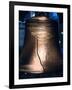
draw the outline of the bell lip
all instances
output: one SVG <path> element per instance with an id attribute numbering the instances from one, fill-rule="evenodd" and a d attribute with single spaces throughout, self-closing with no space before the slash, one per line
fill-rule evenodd
<path id="1" fill-rule="evenodd" d="M 24 65 L 20 67 L 20 69 L 19 69 L 20 72 L 34 73 L 34 74 L 39 74 L 40 73 L 41 74 L 41 73 L 44 73 L 44 70 L 33 70 L 29 67 L 29 65 Z M 32 65 L 30 65 L 32 67 Z"/>
<path id="2" fill-rule="evenodd" d="M 24 69 L 20 69 L 20 72 L 24 72 L 34 74 L 41 74 L 45 72 L 41 71 L 35 71 Z"/>

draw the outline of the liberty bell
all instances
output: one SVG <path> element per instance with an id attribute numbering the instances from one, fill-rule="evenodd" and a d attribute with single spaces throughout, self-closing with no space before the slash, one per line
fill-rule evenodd
<path id="1" fill-rule="evenodd" d="M 25 72 L 37 74 L 41 73 L 52 72 L 58 72 L 62 71 L 63 65 L 63 58 L 62 54 L 60 50 L 59 39 L 58 23 L 55 21 L 45 16 L 37 16 L 33 17 L 31 19 L 27 20 L 26 25 L 26 33 L 25 44 L 22 52 L 20 56 L 20 71 Z"/>

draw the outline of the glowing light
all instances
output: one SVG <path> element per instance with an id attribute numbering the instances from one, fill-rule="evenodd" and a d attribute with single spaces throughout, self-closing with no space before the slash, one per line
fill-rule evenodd
<path id="1" fill-rule="evenodd" d="M 58 20 L 58 14 L 55 12 L 51 12 L 49 15 L 50 18 L 54 20 Z"/>

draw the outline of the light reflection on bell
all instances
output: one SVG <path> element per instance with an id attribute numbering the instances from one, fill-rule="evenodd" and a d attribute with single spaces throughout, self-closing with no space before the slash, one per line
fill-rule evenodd
<path id="1" fill-rule="evenodd" d="M 25 45 L 22 53 L 20 57 L 20 71 L 31 73 L 38 73 L 51 72 L 55 72 L 59 71 L 58 72 L 62 71 L 63 66 L 61 65 L 63 64 L 62 59 L 63 58 L 61 53 L 60 51 L 59 42 L 58 38 L 59 40 L 58 33 L 58 23 L 44 16 L 38 16 L 36 17 L 31 18 L 33 19 L 28 20 L 26 24 L 27 30 L 25 42 Z"/>

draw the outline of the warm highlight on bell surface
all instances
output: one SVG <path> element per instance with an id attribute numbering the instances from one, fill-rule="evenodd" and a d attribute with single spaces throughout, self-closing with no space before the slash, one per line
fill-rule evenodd
<path id="1" fill-rule="evenodd" d="M 46 73 L 46 72 L 50 74 L 51 73 L 55 73 L 55 76 L 57 73 L 57 76 L 59 72 L 59 74 L 61 73 L 62 75 L 63 69 L 63 57 L 60 51 L 59 41 L 58 32 L 58 23 L 55 21 L 49 19 L 48 17 L 44 16 L 38 16 L 34 17 L 26 22 L 27 33 L 25 45 L 23 50 L 20 56 L 20 62 L 24 62 L 20 64 L 20 70 L 21 72 L 25 72 L 37 74 L 42 73 Z"/>

